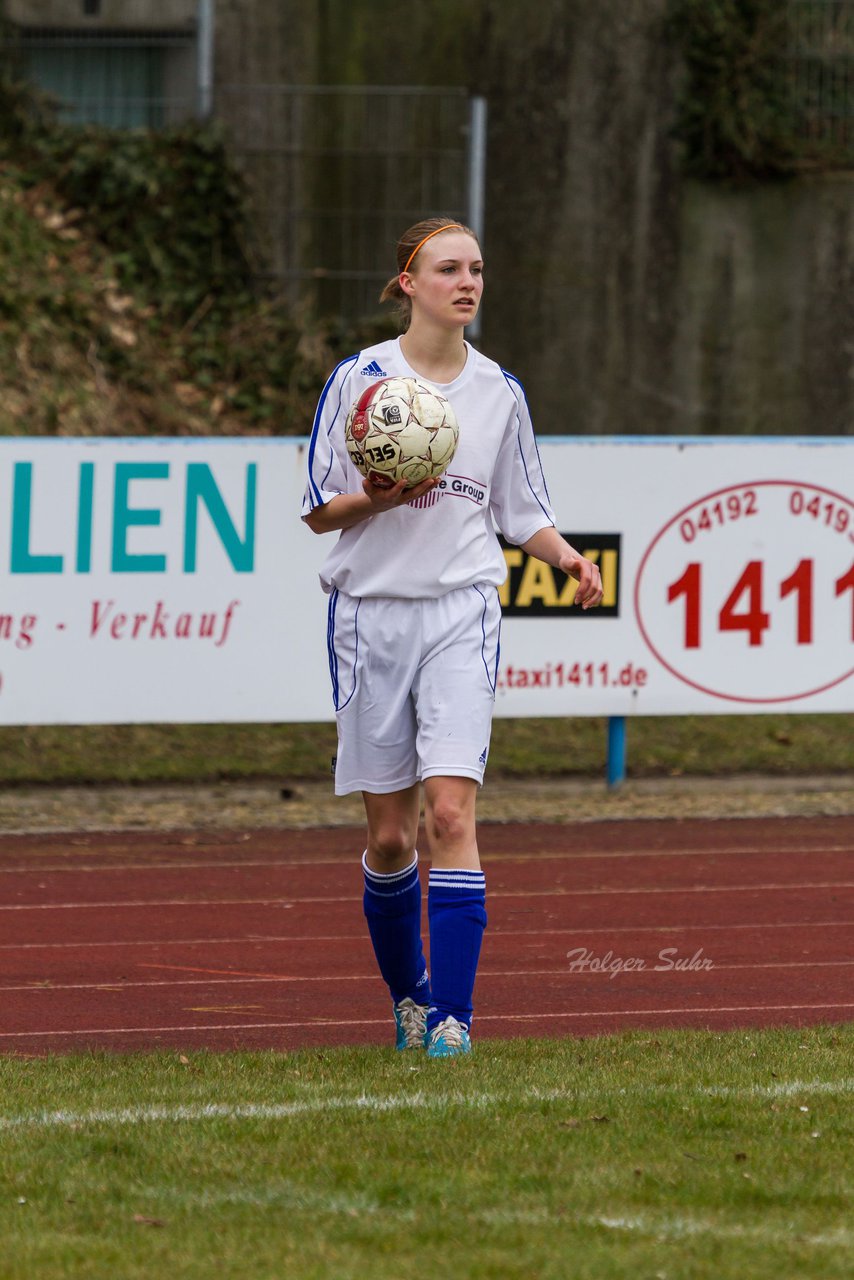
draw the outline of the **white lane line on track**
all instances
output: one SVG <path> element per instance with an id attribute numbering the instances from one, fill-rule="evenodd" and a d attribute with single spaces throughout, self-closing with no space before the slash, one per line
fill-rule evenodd
<path id="1" fill-rule="evenodd" d="M 7 1032 L 0 1033 L 0 1040 L 43 1039 L 54 1037 L 111 1036 L 130 1034 L 184 1034 L 188 1032 L 205 1032 L 298 1029 L 341 1027 L 389 1026 L 389 1018 L 373 1019 L 360 1018 L 351 1020 L 319 1019 L 307 1022 L 303 1021 L 226 1024 L 192 1024 L 188 1025 L 66 1029 Z M 522 1014 L 478 1014 L 477 1023 L 496 1022 L 503 1024 L 582 1019 L 696 1014 L 711 1015 L 734 1013 L 760 1013 L 805 1011 L 854 1010 L 854 1002 L 804 1004 L 725 1006 L 714 1005 L 651 1009 L 612 1009 Z"/>
<path id="2" fill-rule="evenodd" d="M 33 994 L 47 994 L 64 991 L 122 991 L 132 989 L 231 986 L 250 986 L 258 984 L 373 982 L 378 977 L 375 972 L 361 974 L 349 972 L 342 975 L 271 975 L 252 974 L 193 979 L 170 979 L 135 981 L 104 981 L 89 983 L 59 983 L 37 981 L 14 985 L 0 985 L 0 993 L 27 992 Z M 715 972 L 850 967 L 854 966 L 854 959 L 843 960 L 721 964 L 715 963 L 708 969 L 690 971 L 709 973 Z M 510 970 L 478 969 L 478 980 L 491 978 L 504 980 L 531 977 L 587 977 L 587 973 L 572 973 L 569 966 L 559 969 Z M 651 966 L 639 971 L 645 980 L 651 972 L 671 972 L 669 965 L 662 968 Z M 591 976 L 610 979 L 612 975 L 606 970 L 596 972 Z M 632 974 L 621 973 L 614 975 L 624 982 Z M 172 968 L 172 966 L 150 966 L 160 968 Z"/>
<path id="3" fill-rule="evenodd" d="M 524 898 L 653 896 L 722 893 L 755 893 L 854 889 L 854 882 L 806 882 L 745 884 L 668 886 L 568 889 L 556 887 L 540 890 L 489 890 L 490 899 Z M 361 904 L 361 894 L 338 896 L 283 896 L 275 898 L 198 898 L 30 904 L 0 904 L 0 912 L 12 912 L 68 910 L 103 910 L 181 907 L 243 906 L 290 907 L 304 905 Z"/>
<path id="4" fill-rule="evenodd" d="M 626 860 L 637 858 L 663 858 L 751 856 L 769 855 L 775 858 L 804 855 L 817 856 L 854 851 L 854 841 L 848 844 L 804 845 L 749 846 L 710 848 L 658 849 L 653 848 L 621 851 L 572 850 L 558 851 L 484 853 L 487 870 L 494 864 L 518 861 L 527 865 L 532 862 L 541 861 Z M 200 871 L 258 868 L 286 870 L 290 868 L 349 867 L 359 870 L 359 860 L 351 855 L 343 854 L 334 858 L 305 858 L 281 860 L 245 860 L 198 862 L 146 862 L 104 865 L 98 863 L 41 865 L 36 860 L 23 867 L 0 866 L 0 875 L 22 875 L 94 873 L 115 872 L 125 874 L 129 872 Z M 430 867 L 430 858 L 424 857 L 423 866 Z"/>
<path id="5" fill-rule="evenodd" d="M 578 926 L 560 929 L 535 928 L 524 930 L 504 929 L 490 923 L 491 937 L 566 936 L 576 938 L 598 935 L 656 933 L 665 936 L 681 933 L 696 935 L 699 931 L 775 930 L 780 929 L 804 931 L 821 928 L 839 928 L 854 930 L 854 920 L 793 921 L 726 923 L 701 923 L 612 926 Z M 365 933 L 347 934 L 338 933 L 333 935 L 245 935 L 221 938 L 159 939 L 0 943 L 0 951 L 87 949 L 127 947 L 151 947 L 245 945 L 249 943 L 293 943 L 301 947 L 318 942 L 356 942 L 365 940 Z"/>
<path id="6" fill-rule="evenodd" d="M 34 1112 L 0 1117 L 0 1131 L 28 1128 L 75 1128 L 84 1125 L 129 1125 L 188 1122 L 195 1123 L 213 1120 L 279 1120 L 301 1115 L 347 1110 L 383 1113 L 406 1109 L 437 1109 L 456 1107 L 486 1108 L 498 1105 L 569 1101 L 573 1102 L 601 1096 L 602 1090 L 537 1089 L 533 1088 L 514 1093 L 473 1092 L 468 1094 L 415 1091 L 411 1093 L 383 1095 L 334 1095 L 323 1098 L 294 1100 L 277 1104 L 220 1103 L 174 1106 L 143 1106 L 111 1110 Z M 700 1086 L 693 1091 L 704 1096 L 733 1098 L 807 1096 L 811 1095 L 844 1096 L 854 1091 L 854 1078 L 835 1081 L 783 1081 L 774 1085 L 732 1089 L 714 1086 Z M 680 1092 L 679 1084 L 672 1087 L 653 1085 L 619 1090 L 619 1096 L 664 1096 Z"/>

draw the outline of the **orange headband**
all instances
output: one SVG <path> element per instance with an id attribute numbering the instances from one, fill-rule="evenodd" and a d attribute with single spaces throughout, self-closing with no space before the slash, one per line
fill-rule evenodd
<path id="1" fill-rule="evenodd" d="M 440 232 L 456 229 L 461 230 L 466 230 L 459 224 L 448 224 L 437 228 L 426 235 L 416 246 L 410 255 L 401 273 L 402 274 L 408 271 L 413 260 L 419 251 L 427 241 Z"/>

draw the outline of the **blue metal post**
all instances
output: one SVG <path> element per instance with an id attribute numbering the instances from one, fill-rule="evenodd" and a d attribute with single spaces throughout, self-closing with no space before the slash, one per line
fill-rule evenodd
<path id="1" fill-rule="evenodd" d="M 617 788 L 624 782 L 626 774 L 626 718 L 622 716 L 613 716 L 608 719 L 607 770 L 607 784 L 609 788 Z"/>

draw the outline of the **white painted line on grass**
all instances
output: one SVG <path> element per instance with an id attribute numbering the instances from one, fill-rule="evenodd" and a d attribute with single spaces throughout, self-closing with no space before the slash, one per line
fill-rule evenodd
<path id="1" fill-rule="evenodd" d="M 447 1108 L 489 1109 L 496 1106 L 537 1104 L 554 1101 L 576 1102 L 613 1093 L 609 1090 L 539 1089 L 535 1087 L 517 1092 L 414 1092 L 383 1095 L 337 1095 L 272 1104 L 236 1103 L 148 1106 L 82 1111 L 59 1110 L 24 1113 L 0 1117 L 0 1131 L 27 1129 L 76 1128 L 93 1125 L 130 1126 L 147 1124 L 204 1123 L 213 1121 L 284 1120 L 297 1116 L 347 1111 L 383 1114 L 403 1110 L 439 1110 Z M 794 1081 L 759 1089 L 752 1087 L 720 1091 L 721 1096 L 745 1099 L 761 1094 L 767 1096 L 845 1095 L 854 1091 L 854 1078 L 836 1081 Z M 683 1090 L 678 1084 L 671 1086 L 651 1085 L 616 1090 L 617 1097 L 670 1096 Z M 700 1087 L 696 1093 L 718 1096 L 718 1089 Z"/>
<path id="2" fill-rule="evenodd" d="M 834 1095 L 854 1092 L 854 1077 L 832 1082 L 818 1080 L 808 1081 L 799 1080 L 789 1081 L 779 1081 L 768 1084 L 759 1084 L 734 1089 L 723 1086 L 710 1086 L 702 1088 L 701 1092 L 711 1097 L 759 1097 L 776 1098 L 794 1096 L 805 1094 L 825 1094 Z"/>
<path id="3" fill-rule="evenodd" d="M 695 1236 L 708 1236 L 714 1239 L 741 1239 L 779 1244 L 788 1240 L 798 1244 L 823 1248 L 848 1248 L 854 1239 L 854 1233 L 844 1228 L 818 1233 L 797 1226 L 793 1223 L 760 1225 L 730 1223 L 681 1215 L 677 1217 L 650 1214 L 614 1215 L 601 1216 L 554 1213 L 544 1209 L 518 1210 L 504 1208 L 484 1211 L 476 1216 L 488 1223 L 496 1225 L 549 1226 L 600 1228 L 621 1232 L 633 1232 L 661 1239 L 677 1240 Z"/>
<path id="4" fill-rule="evenodd" d="M 516 1103 L 536 1103 L 571 1098 L 575 1095 L 565 1090 L 545 1090 L 531 1089 L 518 1093 L 425 1093 L 418 1091 L 409 1094 L 337 1096 L 272 1104 L 201 1104 L 194 1106 L 158 1106 L 76 1112 L 64 1110 L 0 1117 L 0 1131 L 24 1128 L 72 1128 L 85 1125 L 113 1125 L 120 1126 L 163 1123 L 256 1120 L 281 1120 L 300 1115 L 342 1111 L 382 1113 L 410 1109 L 438 1110 L 448 1107 L 466 1107 L 481 1109 Z"/>
<path id="5" fill-rule="evenodd" d="M 714 1239 L 740 1239 L 779 1244 L 788 1240 L 799 1245 L 838 1249 L 848 1248 L 854 1240 L 854 1233 L 841 1227 L 828 1232 L 816 1233 L 788 1222 L 785 1226 L 775 1224 L 761 1225 L 726 1223 L 718 1219 L 710 1220 L 685 1216 L 671 1217 L 642 1214 L 624 1218 L 607 1216 L 587 1218 L 590 1226 L 598 1225 L 610 1230 L 634 1232 L 659 1238 L 678 1240 L 694 1236 L 707 1236 Z"/>
<path id="6" fill-rule="evenodd" d="M 854 1233 L 842 1227 L 820 1232 L 799 1224 L 790 1217 L 785 1222 L 739 1223 L 681 1215 L 675 1217 L 655 1214 L 593 1215 L 536 1206 L 525 1210 L 508 1207 L 471 1212 L 470 1218 L 491 1226 L 527 1226 L 549 1228 L 634 1232 L 665 1240 L 676 1240 L 694 1236 L 708 1236 L 714 1239 L 742 1239 L 779 1244 L 789 1242 L 801 1246 L 834 1249 L 850 1249 Z M 262 1209 L 309 1211 L 316 1215 L 344 1215 L 349 1218 L 379 1215 L 399 1228 L 418 1221 L 419 1211 L 382 1202 L 366 1193 L 329 1193 L 291 1181 L 267 1185 L 257 1190 L 236 1186 L 218 1190 L 189 1191 L 183 1186 L 156 1185 L 140 1188 L 139 1193 L 158 1204 L 159 1209 L 176 1204 L 188 1209 L 209 1210 L 228 1205 L 239 1205 Z"/>

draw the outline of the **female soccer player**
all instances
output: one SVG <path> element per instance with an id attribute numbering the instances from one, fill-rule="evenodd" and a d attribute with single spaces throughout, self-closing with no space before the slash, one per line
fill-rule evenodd
<path id="1" fill-rule="evenodd" d="M 364 910 L 381 975 L 391 991 L 399 1050 L 424 1046 L 430 1057 L 453 1056 L 471 1051 L 472 995 L 486 917 L 485 886 L 476 840 L 475 798 L 484 773 L 490 737 L 499 649 L 500 610 L 497 590 L 507 571 L 495 527 L 514 545 L 578 580 L 575 600 L 584 610 L 601 603 L 600 572 L 557 533 L 522 385 L 465 341 L 464 330 L 477 314 L 484 286 L 481 250 L 474 231 L 445 217 L 421 221 L 404 233 L 397 246 L 398 271 L 380 297 L 398 302 L 405 329 L 400 337 L 367 348 L 337 365 L 322 391 L 312 430 L 302 517 L 316 533 L 341 532 L 321 571 L 321 584 L 329 597 L 327 638 L 338 731 L 335 794 L 362 791 L 367 821 L 367 847 L 363 855 Z M 409 488 L 377 488 L 359 474 L 345 451 L 344 424 L 349 408 L 374 378 L 414 376 L 431 382 L 450 400 L 460 426 L 459 448 L 446 475 Z M 416 846 L 422 788 L 431 863 L 428 892 L 431 973 L 428 977 L 421 940 L 421 893 Z"/>

